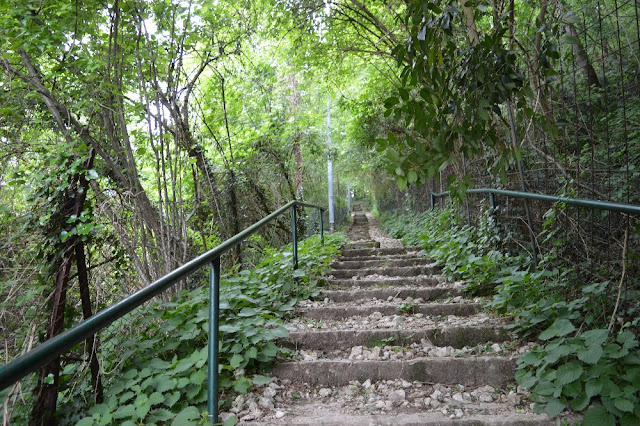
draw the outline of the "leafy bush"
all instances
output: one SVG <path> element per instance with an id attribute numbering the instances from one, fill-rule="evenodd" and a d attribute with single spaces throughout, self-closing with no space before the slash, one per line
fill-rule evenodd
<path id="1" fill-rule="evenodd" d="M 638 424 L 640 420 L 640 358 L 638 354 L 638 341 L 630 331 L 621 331 L 614 340 L 608 329 L 592 329 L 571 338 L 567 337 L 576 330 L 570 320 L 558 319 L 538 337 L 548 343 L 536 347 L 519 359 L 516 380 L 522 387 L 531 388 L 538 411 L 547 413 L 552 418 L 563 412 L 568 404 L 574 411 L 581 411 L 589 407 L 584 417 L 584 426 L 616 425 L 616 417 L 623 424 Z M 599 398 L 601 403 L 589 406 L 592 401 Z"/>
<path id="2" fill-rule="evenodd" d="M 208 287 L 204 285 L 196 290 L 183 292 L 174 300 L 147 308 L 136 319 L 131 315 L 113 324 L 108 332 L 115 337 L 101 345 L 103 353 L 112 371 L 105 384 L 105 402 L 87 409 L 81 406 L 79 394 L 92 391 L 85 389 L 68 390 L 64 396 L 67 403 L 59 408 L 60 416 L 69 424 L 128 424 L 168 422 L 175 424 L 193 424 L 205 420 L 207 393 L 206 381 L 208 309 Z M 326 245 L 321 247 L 317 237 L 303 241 L 299 246 L 299 269 L 292 273 L 292 252 L 273 252 L 254 270 L 245 270 L 221 280 L 220 308 L 220 370 L 219 383 L 222 394 L 220 405 L 224 404 L 232 391 L 244 393 L 254 384 L 265 384 L 271 380 L 261 374 L 278 355 L 286 355 L 289 351 L 279 345 L 277 339 L 287 337 L 288 333 L 281 321 L 291 312 L 298 301 L 316 295 L 321 276 L 338 253 L 338 249 L 344 241 L 344 235 L 334 234 L 325 237 Z M 134 330 L 132 338 L 122 341 L 118 336 L 124 327 Z"/>
<path id="3" fill-rule="evenodd" d="M 475 294 L 491 294 L 492 298 L 487 306 L 513 318 L 512 328 L 524 337 L 539 339 L 543 343 L 518 359 L 516 379 L 521 386 L 531 389 L 537 410 L 555 418 L 568 407 L 576 411 L 585 411 L 584 425 L 640 424 L 640 351 L 634 333 L 629 329 L 638 325 L 636 320 L 622 324 L 617 336 L 611 329 L 614 324 L 608 324 L 615 300 L 611 298 L 610 281 L 604 280 L 587 284 L 579 282 L 574 266 L 561 263 L 553 251 L 546 253 L 535 270 L 528 255 L 510 256 L 502 250 L 490 216 L 485 216 L 478 228 L 459 225 L 453 210 L 427 212 L 420 215 L 382 214 L 381 225 L 394 237 L 403 239 L 405 243 L 424 247 L 426 253 L 443 266 L 443 271 L 453 278 L 467 280 L 466 290 Z M 547 215 L 546 229 L 540 238 L 550 240 L 555 239 L 554 210 Z M 580 324 L 579 331 L 574 324 Z"/>

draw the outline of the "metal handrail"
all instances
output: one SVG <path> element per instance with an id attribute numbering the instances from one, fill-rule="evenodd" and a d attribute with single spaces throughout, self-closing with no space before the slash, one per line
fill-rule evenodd
<path id="1" fill-rule="evenodd" d="M 640 206 L 631 204 L 604 201 L 588 199 L 575 198 L 571 198 L 535 193 L 488 188 L 467 189 L 466 194 L 489 194 L 491 207 L 495 209 L 496 206 L 494 196 L 496 194 L 510 196 L 516 198 L 530 199 L 555 203 L 559 202 L 574 206 L 586 207 L 631 214 L 640 214 Z M 436 193 L 431 193 L 431 209 L 435 208 L 435 198 L 450 195 L 450 191 Z"/>
<path id="2" fill-rule="evenodd" d="M 466 194 L 489 194 L 491 207 L 495 209 L 496 206 L 494 196 L 496 194 L 510 196 L 516 198 L 530 199 L 555 203 L 559 202 L 574 206 L 586 207 L 631 214 L 640 214 L 640 206 L 631 204 L 610 202 L 597 200 L 576 198 L 571 198 L 535 193 L 488 188 L 467 189 Z M 435 208 L 435 198 L 450 195 L 450 191 L 436 193 L 431 193 L 431 209 Z"/>
<path id="3" fill-rule="evenodd" d="M 320 209 L 320 230 L 321 242 L 324 246 L 324 233 L 322 215 L 325 209 L 319 206 L 294 200 L 290 202 L 214 248 L 183 265 L 131 295 L 103 310 L 66 331 L 44 342 L 32 350 L 13 360 L 0 368 L 0 391 L 29 374 L 46 365 L 75 345 L 85 340 L 149 300 L 163 292 L 205 265 L 210 265 L 210 305 L 208 387 L 209 396 L 208 407 L 209 416 L 212 422 L 216 422 L 218 417 L 217 384 L 218 367 L 219 307 L 220 257 L 225 253 L 278 217 L 291 209 L 292 218 L 293 262 L 294 270 L 298 267 L 297 251 L 296 206 Z"/>

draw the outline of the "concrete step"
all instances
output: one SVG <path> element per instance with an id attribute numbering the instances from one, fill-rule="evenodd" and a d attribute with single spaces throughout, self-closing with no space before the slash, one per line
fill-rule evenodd
<path id="1" fill-rule="evenodd" d="M 409 329 L 381 329 L 347 330 L 292 331 L 289 334 L 289 340 L 283 344 L 299 349 L 311 349 L 332 350 L 358 346 L 375 346 L 380 342 L 391 342 L 395 345 L 406 345 L 426 339 L 436 346 L 450 346 L 454 348 L 461 348 L 465 346 L 474 346 L 481 343 L 499 343 L 510 339 L 509 333 L 504 327 L 494 326 L 453 326 L 444 328 L 440 327 Z"/>
<path id="2" fill-rule="evenodd" d="M 410 257 L 412 258 L 394 259 L 388 259 L 380 258 L 368 260 L 339 260 L 331 264 L 332 268 L 337 269 L 352 269 L 369 268 L 392 267 L 415 266 L 419 266 L 433 263 L 433 260 L 423 257 Z"/>
<path id="3" fill-rule="evenodd" d="M 302 309 L 296 312 L 302 317 L 316 319 L 341 319 L 356 316 L 369 316 L 375 312 L 379 312 L 386 316 L 398 315 L 397 305 L 389 304 L 383 305 L 359 306 L 326 306 Z M 451 315 L 460 316 L 473 315 L 477 313 L 481 310 L 481 305 L 476 303 L 452 303 L 446 304 L 438 303 L 436 304 L 422 304 L 414 307 L 411 313 L 435 316 L 438 315 Z"/>
<path id="4" fill-rule="evenodd" d="M 348 248 L 341 250 L 342 257 L 365 256 L 392 255 L 402 254 L 406 254 L 412 252 L 417 252 L 422 249 L 418 247 L 400 247 L 398 248 L 357 248 L 352 249 Z"/>
<path id="5" fill-rule="evenodd" d="M 422 259 L 428 259 L 431 263 L 430 259 L 420 255 L 416 252 L 410 252 L 412 253 L 404 254 L 381 255 L 371 256 L 366 255 L 360 256 L 342 256 L 337 259 L 336 262 L 343 261 L 358 261 L 381 260 L 394 260 L 413 259 L 417 258 Z"/>
<path id="6" fill-rule="evenodd" d="M 335 278 L 340 278 L 363 277 L 373 275 L 396 277 L 402 277 L 424 275 L 436 274 L 440 272 L 441 268 L 435 265 L 429 265 L 427 266 L 414 266 L 392 267 L 378 267 L 355 269 L 343 269 L 330 271 L 330 274 Z"/>
<path id="7" fill-rule="evenodd" d="M 414 277 L 400 277 L 396 278 L 390 277 L 385 278 L 369 279 L 330 279 L 326 281 L 330 285 L 344 288 L 359 287 L 378 287 L 383 288 L 409 286 L 420 286 L 431 287 L 446 282 L 446 277 L 437 275 L 430 275 L 432 276 Z"/>
<path id="8" fill-rule="evenodd" d="M 439 412 L 398 413 L 394 414 L 366 414 L 346 413 L 339 407 L 335 407 L 332 411 L 324 410 L 319 414 L 316 405 L 322 403 L 318 400 L 317 404 L 309 403 L 309 408 L 297 407 L 298 414 L 285 416 L 278 420 L 272 420 L 261 423 L 266 426 L 276 425 L 339 426 L 462 426 L 540 426 L 565 425 L 564 421 L 554 421 L 544 414 L 524 413 L 509 411 L 498 414 L 472 414 L 460 419 L 452 419 Z"/>
<path id="9" fill-rule="evenodd" d="M 324 290 L 319 293 L 319 299 L 327 298 L 332 301 L 337 302 L 361 301 L 362 300 L 373 299 L 386 300 L 390 297 L 406 299 L 408 296 L 414 299 L 421 298 L 426 301 L 459 296 L 463 296 L 463 292 L 459 289 L 447 287 L 433 287 L 431 288 L 385 288 L 349 291 L 341 290 Z"/>
<path id="10" fill-rule="evenodd" d="M 513 381 L 514 372 L 516 364 L 515 359 L 497 356 L 491 357 L 459 358 L 421 358 L 408 361 L 369 361 L 335 360 L 300 361 L 279 363 L 274 366 L 273 374 L 282 380 L 289 380 L 293 383 L 306 383 L 324 386 L 344 386 L 355 380 L 362 382 L 369 380 L 376 382 L 383 380 L 402 380 L 444 384 L 462 384 L 466 386 L 478 386 L 487 385 L 499 387 Z"/>
<path id="11" fill-rule="evenodd" d="M 364 240 L 362 241 L 353 241 L 347 244 L 347 249 L 364 249 L 379 248 L 380 246 L 380 242 L 371 240 Z"/>

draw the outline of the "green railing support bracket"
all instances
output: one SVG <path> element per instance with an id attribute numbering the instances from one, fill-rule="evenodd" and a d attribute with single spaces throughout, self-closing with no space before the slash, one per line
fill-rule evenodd
<path id="1" fill-rule="evenodd" d="M 209 330 L 208 353 L 208 413 L 210 422 L 214 424 L 218 422 L 218 375 L 219 353 L 219 305 L 220 263 L 220 257 L 216 257 L 210 265 L 209 288 Z"/>
<path id="2" fill-rule="evenodd" d="M 431 204 L 431 208 L 432 210 L 435 209 L 435 202 L 436 198 L 433 192 L 430 194 Z"/>
<path id="3" fill-rule="evenodd" d="M 491 190 L 489 193 L 489 200 L 492 211 L 492 213 L 495 212 L 496 208 L 495 197 L 494 193 Z M 432 195 L 433 197 L 433 194 Z"/>

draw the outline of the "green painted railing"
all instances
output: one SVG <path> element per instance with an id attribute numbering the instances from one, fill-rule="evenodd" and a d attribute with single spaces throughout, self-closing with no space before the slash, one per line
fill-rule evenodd
<path id="1" fill-rule="evenodd" d="M 219 339 L 219 303 L 220 257 L 225 253 L 278 217 L 291 210 L 292 226 L 293 268 L 298 268 L 297 247 L 296 206 L 314 208 L 320 210 L 320 233 L 322 245 L 324 242 L 324 233 L 322 215 L 324 208 L 311 204 L 296 201 L 292 201 L 211 250 L 180 267 L 142 289 L 38 346 L 34 349 L 17 358 L 0 368 L 0 391 L 29 374 L 46 365 L 75 345 L 82 342 L 113 322 L 169 288 L 202 267 L 210 265 L 210 294 L 208 359 L 208 413 L 212 424 L 218 421 L 218 361 Z"/>
<path id="2" fill-rule="evenodd" d="M 555 203 L 559 202 L 572 206 L 612 211 L 628 214 L 640 215 L 640 206 L 631 204 L 610 202 L 606 201 L 587 199 L 562 197 L 536 193 L 488 188 L 467 189 L 465 194 L 488 194 L 491 208 L 495 211 L 497 207 L 495 199 L 495 195 L 501 195 L 528 200 L 528 199 Z M 538 265 L 538 251 L 535 239 L 534 231 L 530 226 L 529 230 L 532 255 L 534 265 Z M 436 193 L 431 193 L 431 208 L 435 209 L 436 198 L 451 195 L 450 191 Z"/>
<path id="3" fill-rule="evenodd" d="M 613 211 L 630 214 L 636 214 L 640 215 L 640 206 L 631 204 L 619 203 L 589 199 L 571 198 L 547 195 L 545 194 L 487 188 L 480 188 L 476 189 L 467 189 L 466 194 L 488 194 L 490 199 L 490 204 L 493 209 L 496 209 L 495 194 L 517 198 L 528 199 L 551 202 L 552 203 L 560 202 L 568 205 Z M 449 191 L 437 193 L 431 193 L 431 209 L 435 207 L 435 198 L 451 195 Z"/>

